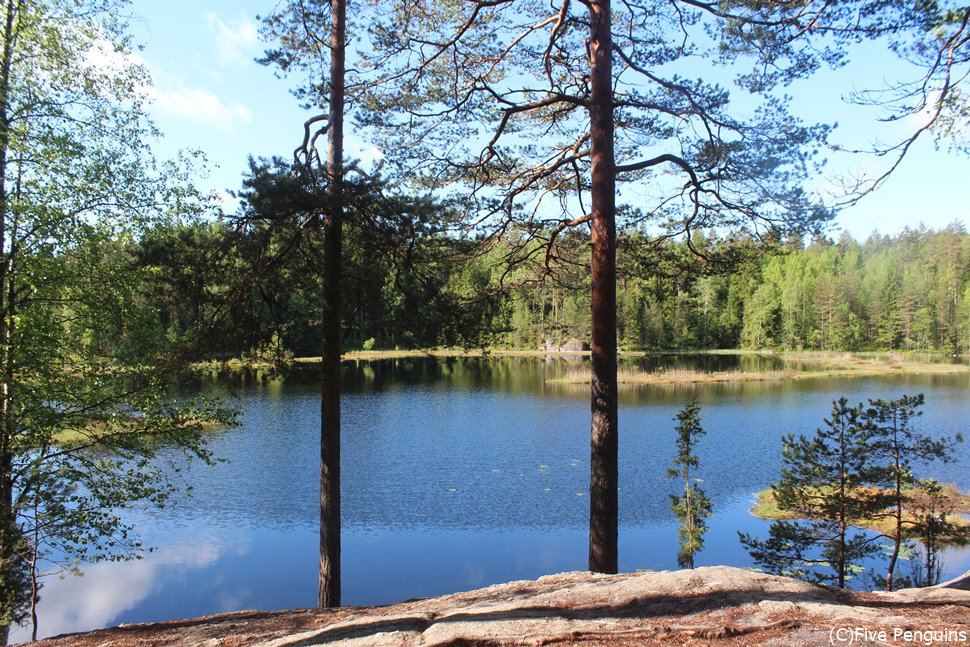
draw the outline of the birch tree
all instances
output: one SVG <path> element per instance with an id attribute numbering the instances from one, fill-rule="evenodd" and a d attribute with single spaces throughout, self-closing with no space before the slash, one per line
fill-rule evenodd
<path id="1" fill-rule="evenodd" d="M 221 411 L 167 398 L 166 384 L 172 357 L 162 340 L 139 334 L 154 313 L 145 310 L 132 257 L 136 234 L 149 222 L 166 219 L 172 206 L 182 204 L 186 218 L 195 200 L 180 166 L 157 167 L 147 145 L 155 133 L 142 111 L 146 72 L 133 60 L 122 20 L 123 4 L 108 0 L 5 0 L 0 7 L 0 451 L 0 640 L 5 641 L 10 624 L 23 620 L 28 607 L 36 604 L 38 559 L 72 566 L 89 560 L 133 558 L 141 547 L 133 530 L 117 513 L 117 508 L 141 502 L 162 504 L 172 491 L 164 465 L 154 461 L 166 438 L 190 456 L 208 460 L 201 433 L 206 421 L 226 418 Z"/>

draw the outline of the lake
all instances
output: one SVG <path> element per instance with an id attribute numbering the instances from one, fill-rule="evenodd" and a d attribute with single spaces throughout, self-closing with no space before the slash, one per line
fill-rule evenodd
<path id="1" fill-rule="evenodd" d="M 343 410 L 343 603 L 382 604 L 587 567 L 589 387 L 546 382 L 585 365 L 577 359 L 497 358 L 422 358 L 345 363 Z M 204 386 L 225 396 L 242 411 L 242 427 L 213 433 L 209 446 L 224 462 L 211 468 L 196 464 L 179 478 L 195 492 L 167 509 L 127 512 L 154 551 L 135 562 L 87 565 L 84 576 L 47 580 L 39 607 L 41 637 L 123 623 L 174 619 L 237 610 L 302 608 L 316 605 L 318 521 L 319 387 L 311 374 L 267 382 L 242 379 Z M 777 382 L 620 388 L 620 571 L 676 569 L 677 535 L 668 497 L 678 486 L 664 477 L 674 455 L 674 414 L 696 396 L 708 434 L 699 442 L 700 476 L 715 508 L 704 548 L 696 564 L 751 565 L 737 538 L 738 529 L 766 536 L 768 523 L 748 515 L 754 493 L 778 478 L 783 434 L 811 434 L 841 394 L 853 402 L 925 392 L 927 402 L 918 427 L 937 436 L 970 435 L 970 377 L 963 375 L 841 379 L 824 378 Z M 763 357 L 667 355 L 622 362 L 623 367 L 767 370 L 781 361 Z M 970 490 L 970 441 L 959 445 L 954 463 L 934 465 L 927 474 Z M 945 553 L 946 578 L 970 569 L 970 549 Z M 14 629 L 12 640 L 29 639 L 29 631 Z"/>

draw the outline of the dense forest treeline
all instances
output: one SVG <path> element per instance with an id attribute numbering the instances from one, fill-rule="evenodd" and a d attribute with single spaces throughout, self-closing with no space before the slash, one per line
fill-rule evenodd
<path id="1" fill-rule="evenodd" d="M 660 243 L 638 232 L 621 232 L 619 244 L 618 337 L 623 350 L 726 348 L 806 350 L 937 350 L 957 353 L 970 347 L 970 236 L 959 223 L 938 231 L 917 227 L 893 236 L 873 234 L 862 243 L 848 237 L 774 244 L 767 255 L 753 240 L 723 240 L 697 232 L 689 243 L 671 238 Z M 557 241 L 556 263 L 547 266 L 544 254 L 521 253 L 530 243 L 501 241 L 485 247 L 436 232 L 431 205 L 411 206 L 408 216 L 382 227 L 346 228 L 342 285 L 344 341 L 347 349 L 465 346 L 530 349 L 589 341 L 590 307 L 587 237 L 576 232 Z M 153 230 L 138 243 L 132 260 L 153 277 L 141 298 L 155 302 L 158 334 L 176 336 L 202 334 L 201 356 L 220 357 L 258 351 L 278 355 L 318 355 L 320 347 L 320 272 L 313 241 L 304 241 L 307 252 L 273 255 L 272 250 L 295 244 L 289 234 L 258 227 L 238 228 L 222 223 Z"/>

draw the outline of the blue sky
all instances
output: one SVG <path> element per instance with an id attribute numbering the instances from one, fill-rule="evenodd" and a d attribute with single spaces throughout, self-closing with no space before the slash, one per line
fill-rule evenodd
<path id="1" fill-rule="evenodd" d="M 154 82 L 150 112 L 165 137 L 157 152 L 167 158 L 184 148 L 203 149 L 213 167 L 205 185 L 219 191 L 239 188 L 248 155 L 288 157 L 302 139 L 302 125 L 309 115 L 288 91 L 296 81 L 275 78 L 273 71 L 254 62 L 267 46 L 259 40 L 256 16 L 271 12 L 277 0 L 165 0 L 132 0 L 134 40 L 144 47 L 139 55 L 150 68 Z M 874 230 L 891 234 L 921 223 L 939 229 L 957 220 L 970 228 L 970 199 L 966 190 L 970 179 L 970 158 L 937 149 L 930 139 L 918 142 L 887 184 L 859 204 L 840 213 L 834 230 L 843 229 L 861 240 Z M 861 52 L 844 71 L 828 74 L 791 89 L 798 111 L 809 119 L 839 122 L 838 136 L 858 144 L 875 141 L 892 141 L 913 124 L 879 124 L 877 113 L 844 104 L 838 97 L 852 89 L 906 72 L 890 57 L 873 52 Z M 874 171 L 887 161 L 865 157 L 832 161 L 830 173 Z M 347 145 L 354 157 L 370 148 L 351 134 Z"/>

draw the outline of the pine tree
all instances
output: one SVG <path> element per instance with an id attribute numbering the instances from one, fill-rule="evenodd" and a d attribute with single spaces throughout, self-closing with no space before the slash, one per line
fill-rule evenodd
<path id="1" fill-rule="evenodd" d="M 935 479 L 919 479 L 910 497 L 907 508 L 913 519 L 910 535 L 919 540 L 920 545 L 911 547 L 912 558 L 913 586 L 932 586 L 938 584 L 941 579 L 943 565 L 939 553 L 945 542 L 965 545 L 970 542 L 970 528 L 953 522 L 949 516 L 954 510 L 954 503 Z"/>
<path id="2" fill-rule="evenodd" d="M 757 564 L 772 573 L 834 583 L 842 589 L 863 558 L 874 553 L 878 548 L 873 539 L 861 533 L 850 533 L 850 524 L 855 520 L 870 517 L 886 506 L 886 498 L 864 487 L 872 480 L 872 467 L 870 463 L 869 430 L 863 419 L 863 405 L 849 406 L 845 397 L 834 402 L 831 416 L 812 438 L 785 436 L 782 475 L 778 484 L 772 485 L 772 492 L 779 509 L 797 521 L 780 520 L 771 524 L 768 540 L 757 539 L 745 533 L 739 533 L 741 541 Z"/>
<path id="3" fill-rule="evenodd" d="M 915 396 L 903 396 L 896 400 L 871 400 L 864 416 L 872 438 L 870 444 L 874 456 L 883 462 L 877 475 L 877 484 L 887 491 L 890 502 L 889 508 L 893 523 L 892 530 L 888 537 L 893 542 L 887 571 L 886 586 L 889 591 L 893 590 L 896 567 L 904 540 L 904 511 L 917 480 L 913 473 L 912 466 L 915 461 L 924 463 L 934 460 L 948 461 L 954 441 L 947 439 L 937 440 L 915 430 L 913 420 L 923 414 L 917 409 L 925 403 L 923 393 Z"/>
<path id="4" fill-rule="evenodd" d="M 678 452 L 673 462 L 675 467 L 668 470 L 668 478 L 683 478 L 684 488 L 683 496 L 671 495 L 671 507 L 680 522 L 678 533 L 679 539 L 678 564 L 680 568 L 694 568 L 695 555 L 703 546 L 703 536 L 708 529 L 705 522 L 712 512 L 711 502 L 702 488 L 698 484 L 701 479 L 691 478 L 691 470 L 699 467 L 698 457 L 693 453 L 696 440 L 707 433 L 700 425 L 700 407 L 692 400 L 674 417 L 678 422 L 676 429 L 678 436 L 676 443 Z"/>

